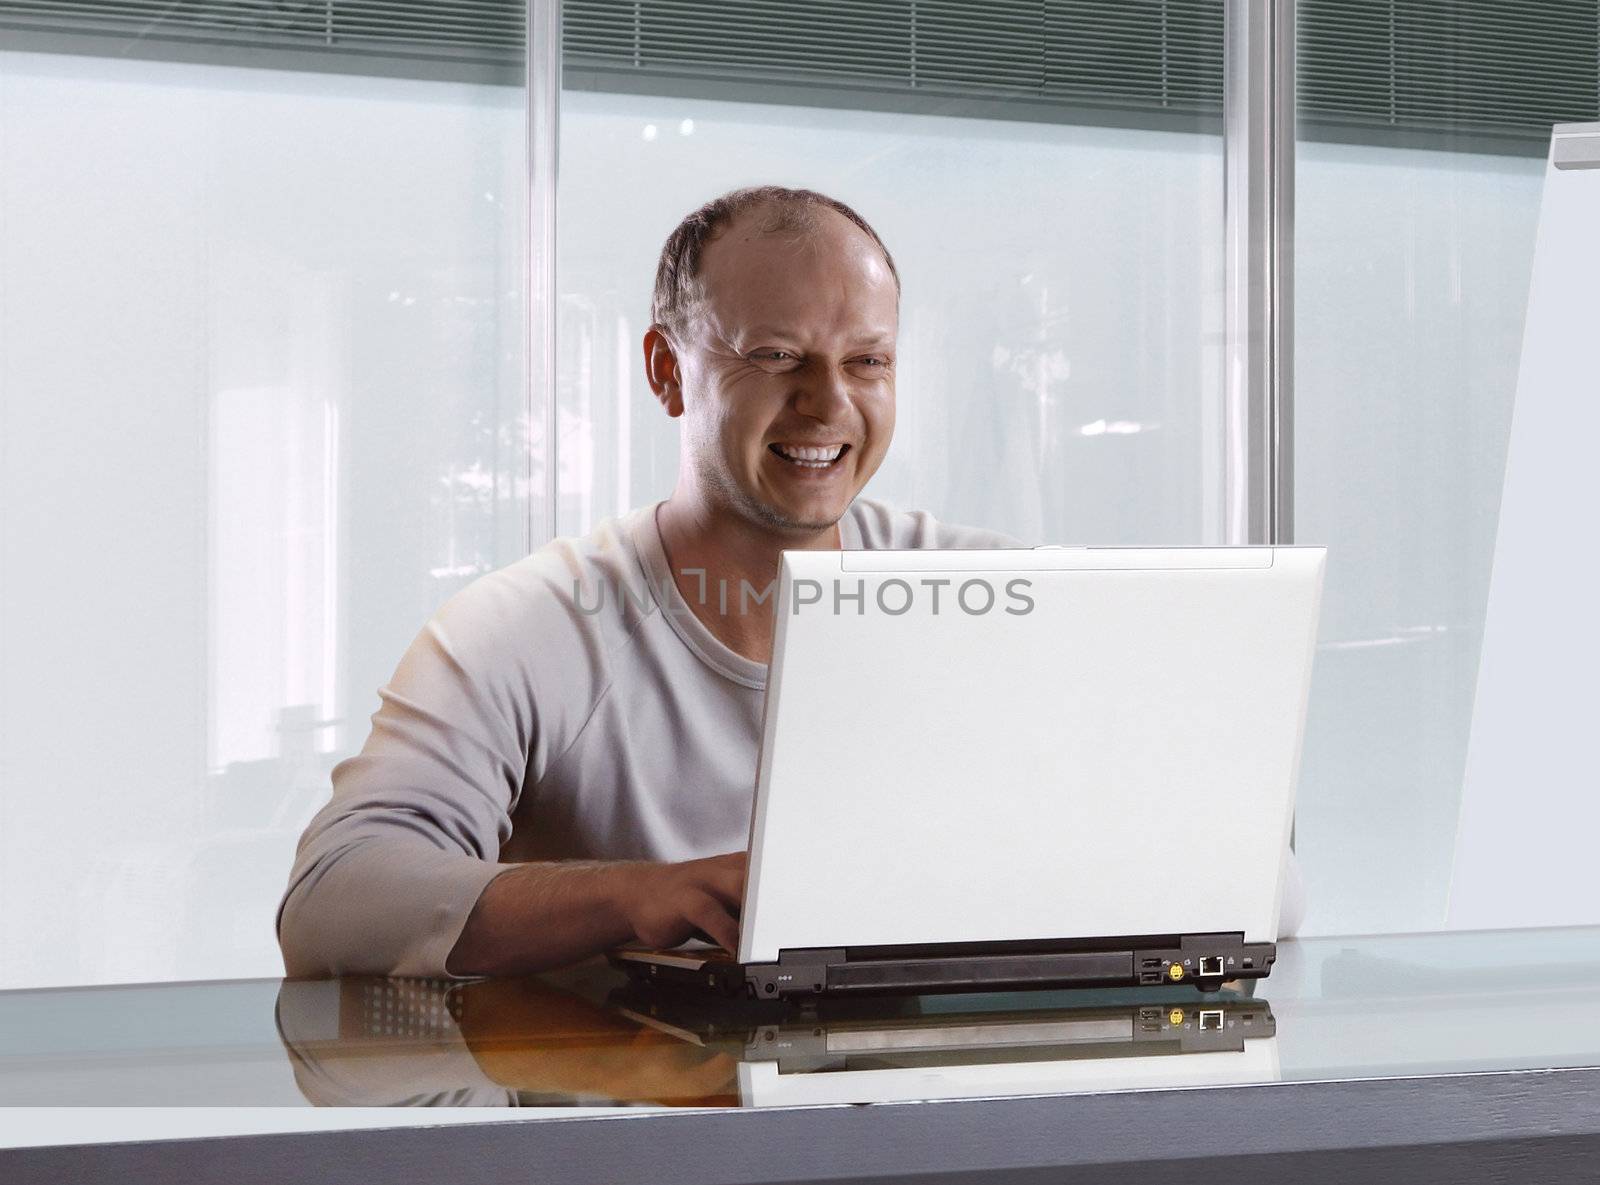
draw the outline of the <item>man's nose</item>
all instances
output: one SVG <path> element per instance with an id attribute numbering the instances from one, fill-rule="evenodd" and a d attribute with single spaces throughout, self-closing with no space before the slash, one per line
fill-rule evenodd
<path id="1" fill-rule="evenodd" d="M 794 399 L 795 409 L 805 416 L 826 422 L 837 418 L 849 407 L 851 398 L 848 378 L 842 366 L 830 362 L 814 361 L 799 373 L 800 383 Z"/>

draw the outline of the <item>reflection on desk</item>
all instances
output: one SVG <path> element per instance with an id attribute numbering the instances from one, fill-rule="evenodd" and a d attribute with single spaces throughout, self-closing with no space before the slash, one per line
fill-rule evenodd
<path id="1" fill-rule="evenodd" d="M 592 982 L 556 982 L 548 978 L 468 983 L 359 979 L 331 983 L 285 982 L 278 997 L 278 1025 L 301 1089 L 314 1104 L 439 1106 L 574 1105 L 733 1107 L 980 1097 L 1275 1081 L 1278 1077 L 1275 1022 L 1268 1003 L 1229 992 L 1198 997 L 1193 990 L 1076 991 L 818 1001 L 808 1005 L 736 1000 L 627 985 L 607 991 Z"/>
<path id="2" fill-rule="evenodd" d="M 722 1107 L 845 1098 L 949 1097 L 962 1093 L 1090 1092 L 1220 1081 L 1339 1081 L 1600 1066 L 1600 927 L 1556 930 L 1349 937 L 1284 942 L 1273 975 L 1257 987 L 1272 1000 L 1276 1037 L 1247 1040 L 1243 1050 L 1129 1057 L 1110 1040 L 1069 1042 L 1064 1011 L 1106 1005 L 1107 996 L 1065 992 L 922 998 L 866 1020 L 835 1009 L 826 1015 L 848 1060 L 792 1072 L 752 1053 L 751 1041 L 772 1019 L 730 1012 L 719 1026 L 614 993 L 626 980 L 602 963 L 530 980 L 457 984 L 409 980 L 299 981 L 262 980 L 0 991 L 0 1106 L 305 1106 L 309 1103 L 553 1107 L 552 1117 L 583 1107 Z M 970 1043 L 994 1038 L 996 1050 L 906 1049 L 896 1042 L 930 1040 L 928 1026 L 940 1015 Z M 1171 1004 L 1196 1009 L 1205 998 L 1182 987 Z M 868 1039 L 857 1024 L 879 1025 L 884 1036 Z M 797 1052 L 811 1038 L 793 1027 Z"/>

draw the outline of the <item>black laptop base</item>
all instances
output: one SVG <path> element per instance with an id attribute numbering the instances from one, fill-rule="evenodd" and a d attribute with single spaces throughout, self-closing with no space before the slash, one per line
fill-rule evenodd
<path id="1" fill-rule="evenodd" d="M 776 963 L 739 964 L 721 950 L 617 951 L 611 960 L 637 979 L 760 999 L 799 997 L 1085 987 L 1110 987 L 1191 984 L 1203 992 L 1217 991 L 1225 981 L 1261 979 L 1269 974 L 1277 953 L 1273 943 L 1245 943 L 1242 932 L 1216 934 L 1135 936 L 1123 938 L 975 944 L 784 950 Z"/>

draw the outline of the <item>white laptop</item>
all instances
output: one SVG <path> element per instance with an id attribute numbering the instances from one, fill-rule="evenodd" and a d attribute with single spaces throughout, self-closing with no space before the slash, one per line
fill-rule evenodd
<path id="1" fill-rule="evenodd" d="M 799 995 L 1191 982 L 1204 990 L 1268 974 L 1273 963 L 1326 552 L 1317 546 L 1229 548 L 1041 548 L 1031 550 L 784 552 L 738 949 L 618 950 L 613 959 L 641 979 L 692 983 L 761 998 Z"/>

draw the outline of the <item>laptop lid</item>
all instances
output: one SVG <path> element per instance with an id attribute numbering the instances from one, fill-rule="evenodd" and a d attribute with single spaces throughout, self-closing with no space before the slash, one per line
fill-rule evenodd
<path id="1" fill-rule="evenodd" d="M 745 963 L 775 960 L 783 949 L 963 943 L 1241 931 L 1248 941 L 1275 941 L 1325 556 L 1321 547 L 1154 549 L 1078 548 L 990 551 L 785 552 L 780 567 L 777 628 L 768 684 L 738 959 Z"/>

